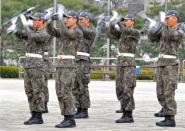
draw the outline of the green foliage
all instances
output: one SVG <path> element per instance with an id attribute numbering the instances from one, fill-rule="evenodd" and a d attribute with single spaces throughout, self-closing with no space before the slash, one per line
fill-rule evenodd
<path id="1" fill-rule="evenodd" d="M 155 16 L 159 15 L 160 10 L 161 11 L 164 11 L 164 6 L 161 6 L 159 2 L 154 1 L 150 2 L 151 5 L 150 10 L 151 11 L 147 12 L 147 16 L 148 15 L 152 18 Z"/>
<path id="2" fill-rule="evenodd" d="M 181 58 L 185 58 L 185 49 L 180 49 L 178 52 L 178 56 Z"/>
<path id="3" fill-rule="evenodd" d="M 135 27 L 138 29 L 142 29 L 144 25 L 143 21 L 140 17 L 136 17 L 136 23 Z"/>
<path id="4" fill-rule="evenodd" d="M 91 79 L 96 80 L 100 80 L 104 79 L 105 74 L 104 73 L 104 72 L 108 73 L 106 72 L 110 73 L 109 76 L 110 79 L 113 80 L 115 79 L 115 71 L 113 70 L 109 71 L 99 70 L 92 70 L 91 73 Z"/>
<path id="5" fill-rule="evenodd" d="M 50 5 L 51 4 L 53 4 L 53 0 L 2 0 L 2 23 L 10 19 L 11 17 L 21 13 L 24 10 L 30 7 L 34 6 L 39 5 L 39 8 L 37 10 L 39 9 L 43 9 L 43 7 L 46 7 Z"/>
<path id="6" fill-rule="evenodd" d="M 137 77 L 138 80 L 154 80 L 155 72 L 154 70 L 149 70 L 141 69 L 140 73 Z M 147 77 L 147 75 L 148 75 L 148 76 Z"/>
<path id="7" fill-rule="evenodd" d="M 18 78 L 19 70 L 19 68 L 14 66 L 0 66 L 0 76 L 3 78 Z"/>
<path id="8" fill-rule="evenodd" d="M 64 5 L 66 7 L 70 9 L 77 10 L 81 10 L 83 7 L 83 0 L 58 0 L 58 3 L 60 3 Z"/>

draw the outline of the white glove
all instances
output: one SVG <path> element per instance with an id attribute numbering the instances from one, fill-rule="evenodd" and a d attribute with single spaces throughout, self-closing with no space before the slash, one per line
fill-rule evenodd
<path id="1" fill-rule="evenodd" d="M 110 22 L 115 21 L 119 20 L 118 19 L 118 12 L 114 11 L 112 11 L 113 16 L 110 18 Z"/>
<path id="2" fill-rule="evenodd" d="M 7 30 L 7 34 L 9 34 L 13 33 L 13 34 L 17 32 L 17 28 L 16 24 L 12 24 Z"/>
<path id="3" fill-rule="evenodd" d="M 46 10 L 45 9 L 46 15 L 44 17 L 45 22 L 46 21 L 51 20 L 51 17 L 53 13 L 53 8 L 54 7 L 50 8 Z"/>
<path id="4" fill-rule="evenodd" d="M 150 24 L 149 25 L 149 29 L 150 29 L 156 25 L 158 23 L 156 21 L 150 18 L 146 18 L 149 20 Z"/>
<path id="5" fill-rule="evenodd" d="M 23 25 L 25 28 L 27 26 L 27 22 L 26 17 L 22 14 L 20 14 L 20 18 Z"/>
<path id="6" fill-rule="evenodd" d="M 165 21 L 166 16 L 165 12 L 162 12 L 161 10 L 160 15 L 160 20 L 163 24 Z"/>
<path id="7" fill-rule="evenodd" d="M 117 24 L 115 24 L 115 29 L 118 31 L 120 31 L 120 26 Z"/>
<path id="8" fill-rule="evenodd" d="M 58 14 L 59 20 L 62 20 L 63 19 L 63 15 L 65 10 L 65 7 L 63 5 L 59 4 L 58 4 L 57 8 L 58 8 L 57 12 Z"/>
<path id="9" fill-rule="evenodd" d="M 26 26 L 27 25 L 29 27 L 33 27 L 33 21 L 31 20 L 27 20 Z"/>

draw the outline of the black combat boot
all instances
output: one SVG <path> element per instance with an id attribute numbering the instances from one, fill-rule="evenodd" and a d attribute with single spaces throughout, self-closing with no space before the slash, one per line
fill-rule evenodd
<path id="1" fill-rule="evenodd" d="M 54 126 L 57 128 L 69 128 L 76 127 L 76 123 L 73 115 L 65 115 L 64 118 L 64 120 L 60 123 Z"/>
<path id="2" fill-rule="evenodd" d="M 31 113 L 31 117 L 26 121 L 23 123 L 26 125 L 30 123 L 30 120 L 31 122 L 34 117 L 35 117 L 35 113 L 37 112 L 33 111 Z"/>
<path id="3" fill-rule="evenodd" d="M 43 124 L 42 113 L 40 112 L 33 112 L 33 114 L 31 118 L 27 121 L 24 122 L 25 125 L 38 124 Z"/>
<path id="4" fill-rule="evenodd" d="M 79 118 L 88 118 L 88 109 L 86 108 L 82 108 L 80 113 L 74 116 L 74 118 L 78 119 Z"/>
<path id="5" fill-rule="evenodd" d="M 76 115 L 77 115 L 81 112 L 81 108 L 77 108 L 77 110 L 75 114 Z M 75 117 L 75 116 L 74 115 L 74 117 Z"/>
<path id="6" fill-rule="evenodd" d="M 157 126 L 166 127 L 175 127 L 176 126 L 176 122 L 175 121 L 174 116 L 165 116 L 165 119 L 162 121 L 156 123 Z"/>
<path id="7" fill-rule="evenodd" d="M 117 113 L 124 113 L 125 111 L 125 109 L 120 109 L 115 111 Z"/>
<path id="8" fill-rule="evenodd" d="M 164 117 L 164 112 L 163 107 L 160 111 L 154 114 L 155 117 Z"/>
<path id="9" fill-rule="evenodd" d="M 132 111 L 125 111 L 125 114 L 124 112 L 121 118 L 116 120 L 115 123 L 133 123 L 134 121 L 132 114 Z"/>
<path id="10" fill-rule="evenodd" d="M 47 102 L 45 102 L 45 110 L 41 113 L 48 113 L 49 112 L 48 109 Z"/>

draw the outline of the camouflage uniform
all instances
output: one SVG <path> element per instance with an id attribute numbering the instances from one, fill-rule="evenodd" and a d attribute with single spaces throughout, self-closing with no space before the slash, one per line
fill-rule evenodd
<path id="1" fill-rule="evenodd" d="M 60 42 L 58 46 L 58 58 L 56 62 L 56 93 L 58 98 L 61 111 L 61 114 L 64 115 L 74 115 L 75 113 L 75 100 L 72 90 L 74 88 L 74 84 L 76 75 L 76 66 L 75 62 L 73 58 L 64 58 L 68 56 L 72 57 L 75 56 L 76 56 L 77 49 L 77 45 L 82 42 L 81 41 L 83 36 L 83 34 L 80 29 L 76 27 L 77 28 L 71 29 L 67 29 L 61 21 L 62 28 L 61 26 L 61 29 L 57 29 L 53 28 L 52 24 L 50 23 L 47 24 L 47 29 L 49 34 L 58 38 L 59 38 Z"/>
<path id="2" fill-rule="evenodd" d="M 116 30 L 114 25 L 111 25 L 110 28 L 109 32 L 113 35 L 117 37 L 119 39 L 119 44 L 118 46 L 120 55 L 119 55 L 117 63 L 117 67 L 116 84 L 116 91 L 117 97 L 121 104 L 121 108 L 126 110 L 127 111 L 131 111 L 135 109 L 135 105 L 133 96 L 135 85 L 136 87 L 136 79 L 135 66 L 136 66 L 134 57 L 124 56 L 123 52 L 124 53 L 135 54 L 136 49 L 136 45 L 138 42 L 140 38 L 139 32 L 135 29 L 129 29 L 125 27 L 120 23 L 119 24 L 120 28 L 120 32 Z"/>
<path id="3" fill-rule="evenodd" d="M 175 94 L 175 90 L 177 89 L 178 75 L 178 65 L 176 55 L 177 57 L 177 52 L 179 48 L 180 43 L 182 42 L 183 34 L 182 30 L 177 27 L 177 29 L 170 29 L 165 25 L 163 24 L 158 30 L 154 29 L 151 29 L 149 33 L 149 39 L 155 42 L 159 42 L 159 48 L 160 54 L 158 59 L 156 63 L 157 68 L 156 72 L 157 80 L 157 89 L 156 87 L 157 93 L 157 97 L 159 102 L 163 109 L 164 115 L 167 116 L 173 116 L 175 115 L 177 111 L 176 110 L 177 107 L 175 99 L 174 100 Z M 166 55 L 172 56 L 175 58 L 166 58 Z"/>
<path id="4" fill-rule="evenodd" d="M 48 84 L 49 74 L 50 68 L 52 64 L 49 57 L 49 53 L 48 53 L 52 38 L 50 36 L 50 40 L 48 44 L 47 42 L 46 46 L 45 44 L 43 48 L 44 52 L 43 58 L 44 62 L 44 67 L 43 65 L 44 73 L 44 78 L 45 82 L 43 91 L 44 91 L 45 98 L 45 102 L 48 103 L 49 101 L 49 95 Z"/>
<path id="5" fill-rule="evenodd" d="M 80 27 L 83 32 L 83 41 L 78 45 L 77 52 L 76 60 L 77 66 L 77 75 L 75 84 L 75 88 L 73 89 L 73 93 L 75 97 L 76 101 L 76 108 L 90 108 L 90 100 L 89 96 L 88 83 L 90 82 L 90 54 L 90 50 L 93 43 L 95 37 L 95 33 L 93 29 L 91 28 L 84 27 L 80 26 Z M 84 56 L 83 53 L 87 53 L 88 54 Z M 89 54 L 89 56 L 86 56 L 88 55 Z"/>
<path id="6" fill-rule="evenodd" d="M 38 31 L 30 30 L 30 32 L 28 33 L 19 31 L 15 34 L 18 38 L 26 40 L 27 42 L 25 46 L 26 46 L 26 53 L 27 51 L 24 67 L 25 71 L 24 78 L 24 83 L 26 95 L 27 95 L 30 109 L 31 112 L 35 111 L 36 112 L 41 112 L 45 110 L 45 99 L 43 90 L 44 80 L 44 74 L 43 67 L 44 63 L 42 58 L 43 52 L 44 54 L 43 47 L 44 45 L 48 43 L 48 41 L 49 35 L 44 31 Z M 38 57 L 32 56 L 34 55 L 40 56 Z"/>

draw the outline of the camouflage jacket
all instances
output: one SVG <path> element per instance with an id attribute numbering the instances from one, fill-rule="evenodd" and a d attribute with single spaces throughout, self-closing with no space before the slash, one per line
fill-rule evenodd
<path id="1" fill-rule="evenodd" d="M 20 38 L 18 39 L 23 39 L 27 41 L 25 45 L 26 51 L 26 53 L 30 53 L 42 55 L 43 57 L 44 53 L 44 46 L 48 45 L 49 42 L 51 38 L 49 34 L 45 33 L 47 32 L 43 30 L 34 31 L 36 30 L 29 30 L 29 32 L 28 33 L 24 31 L 19 31 L 15 33 L 16 37 Z M 44 63 L 43 64 L 43 60 L 42 58 L 30 57 L 26 57 L 24 65 L 25 68 L 33 68 L 37 67 L 38 68 L 42 68 Z"/>
<path id="2" fill-rule="evenodd" d="M 83 34 L 83 38 L 80 44 L 78 44 L 77 50 L 78 52 L 82 52 L 89 53 L 90 55 L 92 45 L 94 41 L 95 37 L 95 31 L 91 28 L 84 27 L 80 25 L 79 24 L 79 28 L 82 30 Z M 81 55 L 77 55 L 76 58 L 76 60 L 80 60 L 81 59 L 85 60 L 89 60 L 89 57 L 83 56 Z"/>
<path id="3" fill-rule="evenodd" d="M 73 29 L 67 29 L 64 24 L 65 23 L 61 22 L 61 27 L 60 29 L 56 28 L 53 27 L 52 23 L 48 23 L 47 26 L 47 32 L 51 35 L 57 37 L 60 41 L 60 42 L 57 49 L 58 55 L 71 55 L 76 56 L 77 49 L 78 45 L 79 44 L 81 43 L 83 36 L 83 34 L 81 30 L 77 27 Z M 75 65 L 74 61 L 73 60 L 61 59 L 57 59 L 56 67 L 74 67 Z"/>
<path id="4" fill-rule="evenodd" d="M 160 54 L 169 55 L 177 56 L 177 54 L 179 47 L 182 42 L 184 33 L 183 32 L 179 27 L 179 24 L 176 29 L 169 29 L 166 25 L 162 24 L 163 25 L 158 28 L 161 28 L 157 31 L 153 31 L 152 28 L 149 32 L 149 36 L 148 34 L 149 39 L 155 42 L 159 43 L 159 52 Z M 171 58 L 173 59 L 167 58 L 158 58 L 156 65 L 159 66 L 176 65 L 177 63 L 177 59 Z"/>
<path id="5" fill-rule="evenodd" d="M 136 50 L 136 46 L 140 38 L 140 35 L 138 30 L 134 29 L 129 29 L 124 26 L 120 23 L 119 24 L 120 30 L 115 29 L 115 26 L 114 25 L 110 25 L 109 30 L 109 32 L 108 30 L 110 36 L 113 36 L 119 39 L 119 42 L 118 47 L 119 53 L 128 53 L 135 54 Z M 135 58 L 131 57 L 119 56 L 118 59 L 118 61 L 117 65 L 120 66 L 133 66 L 137 65 L 135 63 Z"/>

